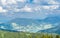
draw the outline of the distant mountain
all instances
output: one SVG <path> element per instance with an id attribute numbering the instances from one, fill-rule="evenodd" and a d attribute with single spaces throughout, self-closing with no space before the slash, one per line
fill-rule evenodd
<path id="1" fill-rule="evenodd" d="M 60 34 L 60 26 L 56 26 L 55 28 L 45 29 L 47 30 L 41 30 L 37 32 L 40 32 L 51 33 L 55 33 Z"/>
<path id="2" fill-rule="evenodd" d="M 31 25 L 32 23 L 39 24 L 40 24 L 41 20 L 40 19 L 40 23 L 39 20 L 35 19 L 23 18 L 17 18 L 12 20 L 8 23 L 16 23 L 22 25 Z"/>
<path id="3" fill-rule="evenodd" d="M 56 17 L 49 17 L 43 20 L 43 21 L 48 23 L 48 22 L 53 24 L 56 23 L 60 22 L 60 17 L 58 16 L 54 16 Z"/>
<path id="4" fill-rule="evenodd" d="M 46 19 L 42 21 L 53 24 L 55 25 L 52 25 L 56 27 L 52 28 L 44 30 L 40 30 L 37 32 L 43 32 L 52 33 L 56 33 L 60 34 L 60 17 L 48 17 L 50 18 L 46 18 Z"/>
<path id="5" fill-rule="evenodd" d="M 60 26 L 60 17 L 49 17 L 43 20 L 37 19 L 31 19 L 27 18 L 29 19 L 25 18 L 16 18 L 9 21 L 10 22 L 0 24 L 0 28 L 3 29 L 15 31 L 19 31 L 30 32 L 46 32 L 50 33 L 48 32 L 54 33 L 52 32 L 56 33 L 60 33 L 60 31 L 58 31 L 60 28 L 59 24 Z"/>

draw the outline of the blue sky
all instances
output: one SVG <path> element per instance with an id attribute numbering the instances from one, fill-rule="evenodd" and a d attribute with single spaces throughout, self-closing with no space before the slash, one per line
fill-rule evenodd
<path id="1" fill-rule="evenodd" d="M 40 19 L 40 20 L 50 17 L 54 16 L 52 17 L 59 16 L 60 16 L 60 4 L 59 0 L 0 0 L 0 22 L 5 22 L 11 20 L 15 18 L 27 18 L 36 19 Z"/>

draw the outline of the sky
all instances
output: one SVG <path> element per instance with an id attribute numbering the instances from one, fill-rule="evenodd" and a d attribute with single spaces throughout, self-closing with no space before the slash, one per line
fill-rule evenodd
<path id="1" fill-rule="evenodd" d="M 37 19 L 41 19 L 39 20 L 45 19 L 49 17 L 51 17 L 60 16 L 60 0 L 0 0 L 0 22 L 6 22 L 13 19 L 18 18 L 26 18 Z"/>
<path id="2" fill-rule="evenodd" d="M 37 19 L 43 20 L 50 17 L 59 17 L 60 19 L 59 15 L 60 17 L 60 0 L 0 0 L 0 25 L 3 21 L 3 23 L 6 22 L 7 22 L 13 19 L 18 18 L 24 18 Z M 25 31 L 26 28 L 26 31 L 30 31 L 35 32 L 41 30 L 53 28 L 56 27 L 53 25 L 58 25 L 59 23 L 54 24 L 56 23 L 52 24 L 47 24 L 49 23 L 45 24 L 42 24 L 38 26 L 36 25 L 35 27 L 34 23 L 32 26 L 27 25 L 24 30 L 24 27 L 23 26 L 19 27 L 18 24 L 14 23 L 13 22 L 11 28 L 12 26 L 14 30 L 18 30 L 19 31 L 23 28 L 22 32 L 23 31 Z M 6 29 L 8 29 L 10 28 L 10 25 L 6 26 L 5 25 Z M 52 22 L 55 22 L 55 20 L 53 21 L 52 19 Z M 3 28 L 4 28 L 4 26 L 0 27 Z M 50 21 L 49 20 L 49 22 L 50 22 Z M 44 27 L 43 28 L 43 26 L 44 26 Z M 27 29 L 27 27 L 28 27 L 28 28 Z M 34 28 L 33 29 L 33 27 L 34 27 Z M 31 30 L 31 28 L 32 28 L 32 29 Z"/>

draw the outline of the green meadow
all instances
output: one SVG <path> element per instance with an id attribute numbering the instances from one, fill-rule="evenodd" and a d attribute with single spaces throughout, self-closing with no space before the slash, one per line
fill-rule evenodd
<path id="1" fill-rule="evenodd" d="M 23 32 L 14 32 L 4 31 L 0 31 L 0 38 L 60 38 L 60 35 L 59 34 L 51 33 L 45 33 L 39 32 L 41 33 L 35 33 Z"/>

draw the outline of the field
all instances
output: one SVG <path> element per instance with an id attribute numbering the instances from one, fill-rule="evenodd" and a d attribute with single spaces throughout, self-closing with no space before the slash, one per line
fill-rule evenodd
<path id="1" fill-rule="evenodd" d="M 46 33 L 40 33 L 42 32 L 38 33 L 34 33 L 24 32 L 14 32 L 4 31 L 0 31 L 0 38 L 60 38 L 60 35 L 56 34 L 48 33 L 50 34 Z"/>

